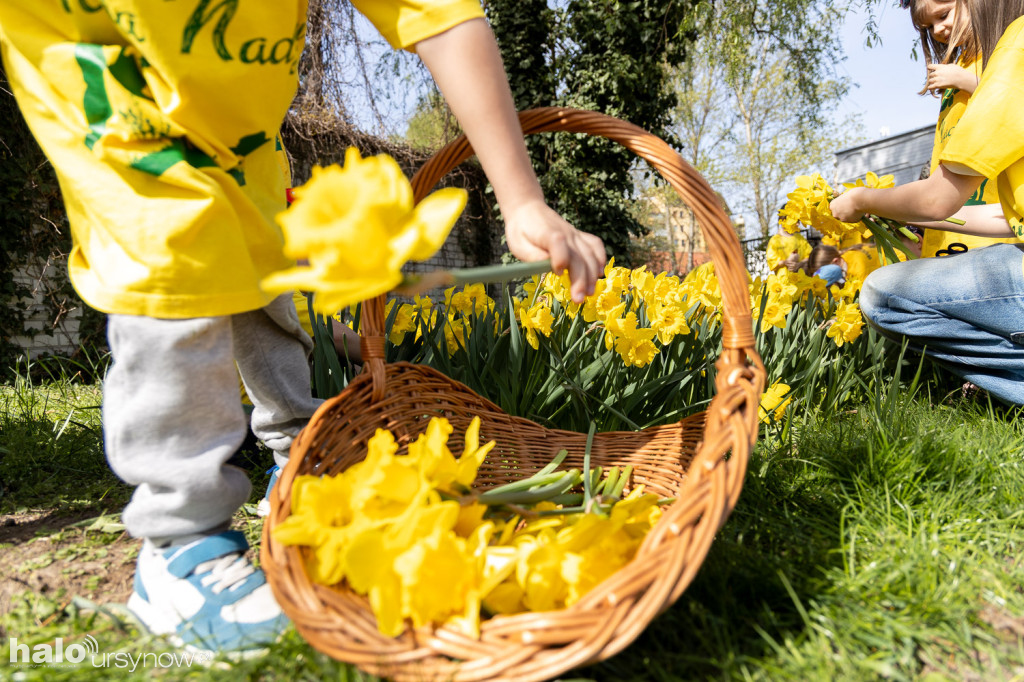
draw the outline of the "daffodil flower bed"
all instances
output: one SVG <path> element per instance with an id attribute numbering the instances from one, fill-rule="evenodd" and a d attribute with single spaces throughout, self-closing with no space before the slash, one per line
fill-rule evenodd
<path id="1" fill-rule="evenodd" d="M 660 517 L 659 498 L 636 486 L 623 497 L 629 470 L 556 471 L 564 453 L 533 476 L 489 490 L 474 489 L 478 469 L 495 443 L 479 444 L 480 419 L 475 417 L 464 435 L 463 453 L 456 458 L 447 446 L 453 428 L 445 418 L 434 418 L 403 455 L 390 431 L 379 429 L 369 442 L 367 458 L 335 476 L 299 476 L 294 480 L 290 516 L 271 531 L 281 544 L 309 546 L 306 567 L 311 581 L 326 585 L 343 585 L 367 597 L 381 634 L 398 637 L 410 622 L 415 627 L 444 625 L 478 637 L 482 616 L 560 609 L 571 605 L 631 560 L 647 533 Z"/>
<path id="2" fill-rule="evenodd" d="M 411 303 L 392 298 L 386 305 L 387 362 L 407 361 L 432 366 L 499 404 L 505 411 L 574 431 L 584 431 L 594 419 L 602 430 L 639 429 L 680 418 L 701 408 L 713 393 L 714 369 L 708 359 L 720 355 L 721 291 L 713 263 L 702 264 L 683 277 L 616 266 L 612 260 L 583 305 L 571 302 L 567 276 L 550 273 L 525 280 L 516 296 L 507 291 L 504 301 L 493 299 L 482 283 L 447 288 L 440 297 L 416 296 Z M 801 235 L 779 234 L 768 240 L 766 258 L 778 271 L 749 280 L 750 308 L 761 353 L 774 381 L 782 381 L 793 388 L 789 397 L 799 402 L 806 387 L 824 374 L 827 393 L 843 397 L 855 389 L 859 367 L 877 364 L 880 342 L 872 332 L 866 344 L 859 344 L 866 328 L 856 299 L 864 276 L 880 264 L 873 246 L 849 252 L 844 258 L 860 257 L 865 262 L 850 267 L 846 285 L 829 287 L 823 279 L 776 267 L 794 251 L 806 256 L 811 247 Z M 769 407 L 763 414 L 764 421 L 779 421 L 788 410 Z M 349 311 L 345 320 L 358 327 L 358 318 Z M 320 392 L 323 398 L 338 393 L 339 387 Z"/>

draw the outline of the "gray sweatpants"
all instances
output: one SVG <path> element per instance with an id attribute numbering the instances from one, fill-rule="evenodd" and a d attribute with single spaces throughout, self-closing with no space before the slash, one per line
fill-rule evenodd
<path id="1" fill-rule="evenodd" d="M 104 384 L 103 419 L 106 452 L 110 466 L 121 479 L 137 488 L 121 517 L 131 535 L 162 541 L 225 527 L 236 510 L 247 500 L 252 487 L 245 471 L 225 463 L 242 444 L 247 426 L 239 391 L 239 373 L 254 407 L 251 419 L 252 431 L 273 451 L 279 465 L 286 461 L 290 444 L 320 403 L 311 396 L 308 356 L 313 342 L 300 326 L 291 295 L 284 294 L 262 309 L 223 317 L 180 319 L 159 319 L 139 316 L 111 315 L 108 322 L 108 335 L 113 361 Z"/>

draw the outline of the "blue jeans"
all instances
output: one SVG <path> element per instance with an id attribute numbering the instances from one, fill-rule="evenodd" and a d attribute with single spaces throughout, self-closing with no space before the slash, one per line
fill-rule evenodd
<path id="1" fill-rule="evenodd" d="M 866 279 L 860 295 L 860 304 L 865 317 L 886 336 L 895 339 L 907 338 L 911 349 L 923 352 L 958 375 L 1005 401 L 1024 405 L 1024 276 L 1022 272 L 1024 245 L 999 244 L 945 257 L 920 259 L 893 264 L 872 272 Z"/>

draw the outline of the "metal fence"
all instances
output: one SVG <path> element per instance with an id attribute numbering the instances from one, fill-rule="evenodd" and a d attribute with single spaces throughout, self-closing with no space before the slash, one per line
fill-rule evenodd
<path id="1" fill-rule="evenodd" d="M 770 273 L 766 260 L 766 250 L 769 237 L 758 237 L 740 241 L 748 271 L 753 278 L 759 276 L 764 277 Z M 805 229 L 799 233 L 813 246 L 821 242 L 821 235 L 815 231 Z"/>

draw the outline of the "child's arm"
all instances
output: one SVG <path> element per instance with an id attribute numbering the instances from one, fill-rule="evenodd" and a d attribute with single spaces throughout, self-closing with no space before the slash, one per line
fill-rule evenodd
<path id="1" fill-rule="evenodd" d="M 927 69 L 927 90 L 943 90 L 947 88 L 956 88 L 972 94 L 977 87 L 980 78 L 976 73 L 954 64 L 928 64 Z"/>
<path id="2" fill-rule="evenodd" d="M 594 290 L 596 279 L 602 275 L 606 256 L 602 241 L 596 236 L 577 230 L 547 205 L 528 156 L 507 79 L 494 36 L 485 20 L 473 19 L 418 43 L 415 50 L 429 70 L 463 128 L 492 184 L 505 221 L 508 246 L 513 254 L 525 262 L 551 258 L 554 273 L 570 270 L 573 301 L 580 302 Z"/>
<path id="3" fill-rule="evenodd" d="M 907 223 L 919 224 L 923 221 L 940 221 L 956 213 L 984 181 L 983 176 L 954 173 L 945 164 L 941 164 L 928 178 L 889 189 L 871 189 L 863 187 L 852 188 L 833 200 L 830 205 L 833 215 L 840 220 L 850 222 L 858 221 L 866 212 Z"/>
<path id="4" fill-rule="evenodd" d="M 950 217 L 964 221 L 963 226 L 945 221 L 920 221 L 913 224 L 926 228 L 984 237 L 1001 238 L 1013 236 L 1010 226 L 1003 213 L 1001 205 L 997 203 L 965 206 Z"/>

